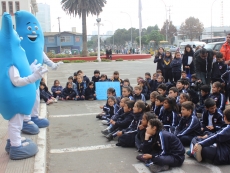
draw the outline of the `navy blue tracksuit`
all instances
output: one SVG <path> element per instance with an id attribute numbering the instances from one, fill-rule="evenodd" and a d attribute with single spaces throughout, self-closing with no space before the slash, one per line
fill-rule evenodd
<path id="1" fill-rule="evenodd" d="M 182 165 L 184 161 L 185 158 L 184 153 L 185 155 L 185 150 L 180 140 L 174 135 L 166 131 L 160 131 L 159 133 L 153 136 L 151 136 L 149 140 L 145 140 L 143 146 L 143 153 L 147 154 L 152 154 L 152 159 L 151 159 L 153 163 L 154 164 L 162 166 L 164 165 L 168 165 L 171 167 L 177 167 Z"/>
<path id="2" fill-rule="evenodd" d="M 110 120 L 112 116 L 116 114 L 116 113 L 119 109 L 119 106 L 116 104 L 112 105 L 114 106 L 110 106 L 107 104 L 103 106 L 103 110 L 105 113 L 106 114 L 99 119 L 106 120 Z"/>
<path id="3" fill-rule="evenodd" d="M 150 93 L 157 90 L 157 85 L 158 87 L 157 82 L 157 80 L 151 80 L 149 84 L 150 88 Z"/>
<path id="4" fill-rule="evenodd" d="M 141 123 L 142 118 L 143 114 L 144 113 L 133 113 L 133 119 L 131 123 L 127 129 L 123 129 L 122 132 L 122 137 L 121 135 L 118 139 L 118 143 L 123 147 L 135 147 L 135 137 L 137 133 L 138 127 Z"/>
<path id="5" fill-rule="evenodd" d="M 67 96 L 69 96 L 69 100 L 71 100 L 75 98 L 76 97 L 76 93 L 73 88 L 69 88 L 67 87 L 63 89 L 62 92 L 62 96 L 65 100 Z"/>
<path id="6" fill-rule="evenodd" d="M 90 88 L 88 86 L 85 90 L 85 99 L 87 100 L 92 99 L 96 100 L 96 97 L 94 96 L 95 92 L 94 88 Z"/>
<path id="7" fill-rule="evenodd" d="M 202 153 L 201 151 L 202 157 L 202 158 L 212 160 L 213 163 L 219 165 L 226 164 L 230 164 L 230 154 L 229 156 L 230 150 L 230 125 L 227 125 L 223 130 L 216 134 L 212 136 L 207 138 L 199 143 L 202 147 Z M 209 147 L 214 144 L 215 143 L 218 145 L 215 147 Z"/>
<path id="8" fill-rule="evenodd" d="M 171 111 L 165 110 L 164 107 L 160 113 L 158 118 L 160 119 L 164 126 L 167 131 L 169 131 L 169 130 L 171 126 L 175 127 L 177 126 L 179 121 L 178 118 L 179 118 L 177 113 L 173 111 L 169 110 Z"/>
<path id="9" fill-rule="evenodd" d="M 196 112 L 198 113 L 202 113 L 205 109 L 204 102 L 208 97 L 209 99 L 209 94 L 208 94 L 204 96 L 201 96 L 200 99 L 199 104 L 196 105 Z"/>
<path id="10" fill-rule="evenodd" d="M 40 89 L 40 99 L 43 99 L 46 103 L 50 98 L 51 100 L 52 95 L 49 91 L 44 89 Z"/>
<path id="11" fill-rule="evenodd" d="M 188 145 L 190 144 L 192 139 L 196 136 L 200 136 L 201 134 L 201 127 L 200 123 L 198 119 L 195 115 L 192 115 L 188 117 L 182 117 L 178 125 L 175 130 L 174 134 L 180 139 L 183 145 Z"/>
<path id="12" fill-rule="evenodd" d="M 203 129 L 203 133 L 204 131 L 208 131 L 214 133 L 215 133 L 215 132 L 220 130 L 224 124 L 223 119 L 223 115 L 221 111 L 217 109 L 216 110 L 215 112 L 212 116 L 212 125 L 214 128 L 213 130 L 209 130 L 206 126 L 209 126 L 209 117 L 210 115 L 208 111 L 206 109 L 203 113 L 202 116 L 201 125 Z"/>
<path id="13" fill-rule="evenodd" d="M 146 98 L 145 97 L 142 93 L 139 95 L 134 94 L 133 98 L 135 102 L 139 100 L 143 100 L 141 101 L 146 102 Z"/>
<path id="14" fill-rule="evenodd" d="M 63 90 L 62 86 L 52 86 L 51 91 L 53 93 L 53 97 L 56 98 L 57 96 L 62 97 L 61 93 L 59 94 L 55 93 L 58 91 L 62 91 Z"/>
<path id="15" fill-rule="evenodd" d="M 223 73 L 224 74 L 227 70 L 227 65 L 223 62 L 217 62 L 213 63 L 213 64 L 211 76 L 212 82 L 213 83 L 217 81 L 221 82 L 222 83 L 221 77 Z"/>
<path id="16" fill-rule="evenodd" d="M 76 82 L 77 94 L 80 98 L 77 99 L 80 100 L 84 100 L 80 97 L 85 96 L 86 83 L 85 82 L 81 82 L 81 83 Z"/>
<path id="17" fill-rule="evenodd" d="M 213 93 L 211 94 L 210 94 L 209 98 L 210 98 L 214 99 L 216 103 L 216 107 L 222 111 L 224 111 L 225 107 L 225 100 L 226 102 L 224 94 L 220 93 Z"/>
<path id="18" fill-rule="evenodd" d="M 173 81 L 176 83 L 181 77 L 181 73 L 182 59 L 180 58 L 174 58 L 171 63 L 172 71 Z"/>

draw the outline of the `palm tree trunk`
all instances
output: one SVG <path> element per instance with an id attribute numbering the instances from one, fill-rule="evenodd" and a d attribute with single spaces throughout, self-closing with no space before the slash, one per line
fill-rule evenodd
<path id="1" fill-rule="evenodd" d="M 82 35 L 83 43 L 82 56 L 85 57 L 86 57 L 88 53 L 87 48 L 87 33 L 86 18 L 86 11 L 87 10 L 83 9 L 82 14 Z"/>

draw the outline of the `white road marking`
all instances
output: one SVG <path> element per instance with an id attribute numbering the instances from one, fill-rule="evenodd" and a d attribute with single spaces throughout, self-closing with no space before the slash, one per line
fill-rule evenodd
<path id="1" fill-rule="evenodd" d="M 133 164 L 134 168 L 136 169 L 138 173 L 151 173 L 149 169 L 142 163 L 137 163 L 139 164 Z"/>
<path id="2" fill-rule="evenodd" d="M 117 146 L 114 144 L 109 144 L 105 145 L 92 146 L 84 147 L 75 147 L 71 148 L 55 149 L 51 149 L 50 152 L 52 154 L 58 154 L 71 152 L 75 152 L 88 151 L 96 150 L 107 149 L 115 148 Z"/>
<path id="3" fill-rule="evenodd" d="M 74 114 L 60 115 L 49 115 L 49 118 L 60 118 L 73 117 L 84 116 L 97 115 L 97 113 L 86 113 L 82 114 Z"/>

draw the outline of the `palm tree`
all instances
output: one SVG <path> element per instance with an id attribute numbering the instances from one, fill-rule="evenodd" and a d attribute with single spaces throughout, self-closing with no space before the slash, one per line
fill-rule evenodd
<path id="1" fill-rule="evenodd" d="M 86 17 L 89 15 L 87 14 L 98 15 L 102 12 L 102 6 L 103 8 L 106 3 L 106 0 L 62 0 L 61 2 L 62 8 L 67 14 L 75 16 L 79 15 L 79 17 L 82 17 L 82 33 L 83 43 L 82 56 L 87 56 L 88 51 L 87 50 L 87 34 Z"/>

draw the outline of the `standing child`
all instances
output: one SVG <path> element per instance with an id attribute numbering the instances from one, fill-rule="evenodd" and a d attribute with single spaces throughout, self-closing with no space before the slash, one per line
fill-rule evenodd
<path id="1" fill-rule="evenodd" d="M 153 112 L 154 112 L 155 108 L 155 104 L 156 98 L 159 94 L 157 91 L 153 91 L 150 95 L 150 102 L 151 100 L 150 111 Z"/>
<path id="2" fill-rule="evenodd" d="M 134 94 L 133 98 L 135 102 L 139 100 L 143 100 L 141 101 L 146 102 L 145 96 L 142 94 L 142 87 L 139 85 L 138 85 L 134 87 Z"/>
<path id="3" fill-rule="evenodd" d="M 143 153 L 147 153 L 138 157 L 140 158 L 145 162 L 152 162 L 149 164 L 149 168 L 151 172 L 156 173 L 161 171 L 165 171 L 169 170 L 169 167 L 178 167 L 182 165 L 184 161 L 185 157 L 185 155 L 184 157 L 185 152 L 184 148 L 179 139 L 174 135 L 164 130 L 163 129 L 163 125 L 158 119 L 152 118 L 154 119 L 149 120 L 148 125 L 146 129 L 145 138 L 143 146 Z"/>
<path id="4" fill-rule="evenodd" d="M 130 87 L 125 86 L 123 87 L 122 88 L 122 99 L 123 97 L 127 97 L 131 100 L 135 100 L 134 99 L 132 95 L 132 91 Z"/>
<path id="5" fill-rule="evenodd" d="M 172 82 L 172 69 L 171 65 L 172 59 L 172 55 L 170 51 L 166 51 L 166 54 L 164 58 L 163 59 L 162 63 L 163 65 L 162 64 L 163 68 L 163 75 L 165 79 L 165 83 L 170 82 Z"/>
<path id="6" fill-rule="evenodd" d="M 173 59 L 171 64 L 172 70 L 173 80 L 175 83 L 180 79 L 181 75 L 181 67 L 182 61 L 180 52 L 176 52 L 175 55 L 174 59 Z"/>
<path id="7" fill-rule="evenodd" d="M 214 82 L 212 85 L 212 95 L 211 93 L 209 97 L 214 99 L 216 102 L 216 104 L 217 108 L 221 110 L 222 111 L 224 111 L 225 107 L 225 98 L 224 94 L 221 93 L 222 87 L 221 83 L 219 82 Z"/>
<path id="8" fill-rule="evenodd" d="M 89 83 L 89 84 L 85 91 L 85 99 L 88 100 L 96 100 L 96 96 L 94 88 L 94 82 L 92 81 L 90 82 Z"/>
<path id="9" fill-rule="evenodd" d="M 191 76 L 194 72 L 194 67 L 193 58 L 194 52 L 191 46 L 190 45 L 186 45 L 185 48 L 183 57 L 182 61 L 183 65 L 183 71 L 185 71 L 185 72 L 189 79 L 190 79 Z"/>
<path id="10" fill-rule="evenodd" d="M 194 156 L 198 162 L 200 162 L 204 159 L 206 159 L 211 160 L 213 164 L 219 165 L 228 164 L 230 163 L 230 156 L 229 158 L 230 149 L 230 109 L 226 109 L 224 112 L 224 120 L 226 124 L 229 124 L 223 130 L 214 135 L 209 137 L 202 141 L 197 143 L 194 147 L 193 150 Z"/>
<path id="11" fill-rule="evenodd" d="M 170 128 L 173 127 L 175 128 L 178 124 L 179 120 L 178 122 L 178 107 L 176 103 L 176 100 L 174 98 L 168 97 L 166 98 L 165 99 L 163 105 L 164 108 L 163 109 L 160 113 L 159 116 L 159 118 L 163 124 L 165 129 L 166 129 L 168 132 Z"/>
<path id="12" fill-rule="evenodd" d="M 145 104 L 144 102 L 139 100 L 134 104 L 133 111 L 133 120 L 129 126 L 128 128 L 122 130 L 117 132 L 117 136 L 119 136 L 117 146 L 128 147 L 135 147 L 135 137 L 137 133 L 138 127 L 140 125 L 143 114 L 145 110 Z"/>
<path id="13" fill-rule="evenodd" d="M 176 128 L 174 133 L 180 140 L 184 146 L 188 146 L 191 142 L 194 137 L 197 136 L 201 135 L 201 128 L 200 123 L 198 119 L 193 113 L 194 106 L 192 102 L 191 101 L 187 101 L 181 104 L 181 113 L 182 117 L 180 121 L 178 126 Z"/>
<path id="14" fill-rule="evenodd" d="M 144 140 L 145 140 L 145 136 L 146 130 L 149 120 L 154 119 L 152 118 L 156 118 L 156 117 L 153 113 L 149 112 L 145 112 L 143 116 L 141 121 L 141 125 L 138 126 L 138 131 L 136 136 L 135 137 L 135 145 L 139 152 L 142 152 Z M 137 158 L 138 160 L 138 157 Z"/>
<path id="15" fill-rule="evenodd" d="M 78 75 L 77 78 L 76 86 L 77 90 L 76 100 L 85 100 L 85 94 L 86 84 L 83 80 L 82 76 L 80 75 Z"/>
<path id="16" fill-rule="evenodd" d="M 62 98 L 61 94 L 63 89 L 61 85 L 60 84 L 59 80 L 55 80 L 54 83 L 54 84 L 51 89 L 52 93 L 53 93 L 53 97 L 57 99 L 58 101 L 58 97 L 60 100 Z"/>
<path id="17" fill-rule="evenodd" d="M 154 60 L 154 63 L 157 63 L 157 70 L 159 70 L 163 71 L 162 62 L 164 56 L 165 56 L 164 52 L 164 48 L 161 47 L 159 48 Z"/>
<path id="18" fill-rule="evenodd" d="M 73 82 L 67 82 L 66 86 L 62 91 L 62 100 L 74 100 L 76 96 L 76 93 L 73 88 L 72 83 Z"/>

